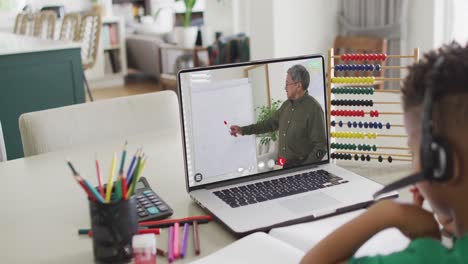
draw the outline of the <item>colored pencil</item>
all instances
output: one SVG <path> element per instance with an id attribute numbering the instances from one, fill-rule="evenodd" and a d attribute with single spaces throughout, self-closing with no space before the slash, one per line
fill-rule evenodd
<path id="1" fill-rule="evenodd" d="M 172 263 L 174 261 L 173 248 L 173 241 L 174 237 L 173 226 L 171 226 L 170 228 L 169 226 L 168 243 L 168 259 L 169 263 Z"/>
<path id="2" fill-rule="evenodd" d="M 93 194 L 91 192 L 80 178 L 79 176 L 75 175 L 74 176 L 75 179 L 78 183 L 84 190 L 87 194 L 90 199 L 95 202 L 97 202 L 97 198 L 93 196 Z"/>
<path id="3" fill-rule="evenodd" d="M 189 226 L 194 223 L 192 222 L 196 220 L 198 224 L 201 224 L 205 222 L 205 221 L 209 222 L 212 218 L 212 217 L 208 215 L 204 215 L 200 216 L 196 216 L 184 218 L 154 221 L 140 222 L 139 225 L 139 229 L 157 228 L 161 228 L 159 227 L 153 227 L 151 226 L 163 225 L 167 225 L 166 227 L 172 226 L 175 222 L 178 222 L 180 226 L 180 224 L 188 224 Z M 80 234 L 86 234 L 88 233 L 90 229 L 88 228 L 82 228 L 78 230 L 79 235 Z"/>
<path id="4" fill-rule="evenodd" d="M 132 159 L 128 170 L 127 171 L 126 179 L 127 181 L 127 186 L 129 186 L 131 182 L 131 177 L 134 171 L 135 165 L 135 163 L 139 154 L 140 150 L 139 148 L 135 153 Z"/>
<path id="5" fill-rule="evenodd" d="M 88 182 L 83 179 L 76 170 L 72 164 L 68 159 L 67 162 L 67 163 L 71 170 L 74 178 L 84 190 L 87 194 L 89 198 L 93 201 L 97 202 L 98 201 L 102 202 L 102 198 L 96 190 L 90 186 Z"/>
<path id="6" fill-rule="evenodd" d="M 97 176 L 98 184 L 98 188 L 100 193 L 102 197 L 105 197 L 105 195 L 102 183 L 102 177 L 101 173 L 98 159 L 96 153 L 95 163 Z"/>
<path id="7" fill-rule="evenodd" d="M 119 169 L 119 173 L 123 172 L 124 168 L 125 161 L 126 157 L 126 148 L 128 143 L 127 142 L 126 140 L 122 153 L 121 160 Z"/>
<path id="8" fill-rule="evenodd" d="M 123 189 L 122 185 L 121 176 L 123 173 L 124 163 L 125 165 L 126 153 L 127 141 L 125 141 L 125 144 L 122 151 L 121 159 L 119 168 L 118 172 L 118 176 L 116 181 L 115 192 L 116 195 L 115 200 L 117 200 L 117 201 L 123 198 L 125 199 L 126 194 L 124 192 L 123 194 Z"/>
<path id="9" fill-rule="evenodd" d="M 152 234 L 159 235 L 160 233 L 160 229 L 158 228 L 151 228 L 149 229 L 139 229 L 137 232 L 137 234 Z M 92 230 L 88 230 L 88 232 L 86 234 L 90 237 L 92 237 L 93 233 Z"/>
<path id="10" fill-rule="evenodd" d="M 82 181 L 88 189 L 99 202 L 103 203 L 105 202 L 103 198 L 97 190 L 85 179 L 79 176 L 75 176 L 78 177 L 80 177 Z"/>
<path id="11" fill-rule="evenodd" d="M 81 228 L 79 229 L 78 230 L 78 235 L 88 235 L 88 233 L 92 230 L 89 228 Z M 139 228 L 138 226 L 139 230 L 142 230 L 149 229 L 148 227 L 144 226 L 139 226 Z"/>
<path id="12" fill-rule="evenodd" d="M 212 220 L 212 216 L 208 215 L 201 215 L 199 216 L 193 216 L 184 218 L 163 220 L 151 221 L 140 222 L 139 225 L 141 226 L 158 227 L 160 228 L 172 226 L 173 224 L 177 222 L 181 224 L 189 223 L 189 225 L 193 224 L 193 221 L 197 220 L 198 224 L 202 224 L 210 222 Z"/>
<path id="13" fill-rule="evenodd" d="M 198 227 L 198 223 L 199 222 L 195 221 L 193 223 L 193 228 L 194 242 L 195 254 L 198 255 L 199 255 L 201 251 L 200 246 L 199 232 Z"/>
<path id="14" fill-rule="evenodd" d="M 181 251 L 180 255 L 183 259 L 185 257 L 187 249 L 188 242 L 189 230 L 190 227 L 188 223 L 185 223 L 184 225 L 183 238 Z"/>
<path id="15" fill-rule="evenodd" d="M 145 167 L 148 157 L 149 156 L 144 156 L 142 159 L 142 161 L 140 167 L 140 171 L 139 173 L 141 174 Z"/>
<path id="16" fill-rule="evenodd" d="M 180 256 L 179 236 L 179 223 L 175 222 L 177 223 L 174 223 L 174 227 L 173 230 L 174 234 L 173 245 L 173 254 L 175 259 L 179 258 Z"/>
<path id="17" fill-rule="evenodd" d="M 125 176 L 126 175 L 122 172 L 120 175 L 120 181 L 122 192 L 122 199 L 126 200 L 127 198 L 127 186 Z"/>
<path id="18" fill-rule="evenodd" d="M 112 195 L 113 183 L 114 174 L 116 162 L 116 155 L 114 152 L 113 158 L 111 163 L 109 179 L 108 180 L 106 192 L 106 199 L 105 197 L 106 202 L 110 202 L 111 196 Z"/>
<path id="19" fill-rule="evenodd" d="M 141 166 L 141 155 L 139 155 L 137 162 L 135 167 L 136 167 L 132 176 L 132 181 L 128 189 L 127 193 L 127 197 L 131 197 L 133 195 L 137 181 L 138 181 L 138 177 L 140 170 Z"/>

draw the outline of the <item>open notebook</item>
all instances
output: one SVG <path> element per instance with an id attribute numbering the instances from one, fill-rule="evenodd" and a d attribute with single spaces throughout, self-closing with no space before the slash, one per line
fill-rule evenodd
<path id="1" fill-rule="evenodd" d="M 365 210 L 359 210 L 348 213 L 307 223 L 299 224 L 286 227 L 272 229 L 268 234 L 259 232 L 247 236 L 212 254 L 194 262 L 191 264 L 213 264 L 224 263 L 228 264 L 241 263 L 266 263 L 273 264 L 298 263 L 305 253 L 322 239 L 333 231 L 338 227 L 354 218 Z M 356 256 L 361 256 L 381 254 L 387 254 L 402 250 L 408 246 L 409 240 L 395 228 L 385 230 L 377 234 L 367 242 L 356 252 Z"/>

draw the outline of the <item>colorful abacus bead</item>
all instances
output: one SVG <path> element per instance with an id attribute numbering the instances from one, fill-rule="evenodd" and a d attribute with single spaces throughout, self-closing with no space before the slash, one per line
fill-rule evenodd
<path id="1" fill-rule="evenodd" d="M 336 123 L 335 120 L 332 120 L 330 123 L 331 126 L 334 127 L 335 127 Z M 334 111 L 333 109 L 332 112 Z"/>
<path id="2" fill-rule="evenodd" d="M 393 160 L 391 156 L 388 156 L 388 162 L 391 163 L 392 163 Z"/>
<path id="3" fill-rule="evenodd" d="M 341 121 L 338 122 L 339 127 L 342 127 L 343 126 L 343 122 Z"/>
<path id="4" fill-rule="evenodd" d="M 370 155 L 366 155 L 366 159 L 367 161 L 371 161 L 371 159 Z"/>
<path id="5" fill-rule="evenodd" d="M 377 59 L 375 60 L 384 61 L 385 61 L 387 57 L 387 55 L 385 54 L 378 54 Z"/>
<path id="6" fill-rule="evenodd" d="M 372 117 L 378 117 L 379 115 L 379 114 L 378 110 L 372 110 L 369 112 L 371 118 Z"/>
<path id="7" fill-rule="evenodd" d="M 378 161 L 381 162 L 383 161 L 383 158 L 380 154 L 378 157 Z"/>
<path id="8" fill-rule="evenodd" d="M 357 127 L 357 122 L 355 120 L 353 123 L 353 127 Z"/>
<path id="9" fill-rule="evenodd" d="M 361 154 L 361 161 L 365 161 L 366 158 L 364 154 Z"/>
<path id="10" fill-rule="evenodd" d="M 351 120 L 350 122 L 349 120 L 347 124 L 348 128 L 351 128 L 352 126 Z"/>
<path id="11" fill-rule="evenodd" d="M 362 128 L 363 127 L 363 123 L 361 122 L 358 123 L 359 128 Z"/>
<path id="12" fill-rule="evenodd" d="M 359 159 L 359 155 L 357 154 L 354 155 L 354 160 L 358 161 Z"/>
<path id="13" fill-rule="evenodd" d="M 375 145 L 373 145 L 372 148 L 373 151 L 377 151 L 377 146 Z"/>
<path id="14" fill-rule="evenodd" d="M 387 129 L 390 129 L 391 128 L 391 124 L 389 123 L 387 123 L 386 126 Z"/>
<path id="15" fill-rule="evenodd" d="M 380 72 L 382 68 L 380 64 L 376 64 L 375 67 L 375 71 Z"/>

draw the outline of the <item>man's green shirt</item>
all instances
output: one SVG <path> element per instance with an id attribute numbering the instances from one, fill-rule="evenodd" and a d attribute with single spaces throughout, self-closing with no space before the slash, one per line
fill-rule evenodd
<path id="1" fill-rule="evenodd" d="M 411 242 L 409 246 L 403 251 L 383 256 L 382 255 L 358 258 L 353 258 L 347 262 L 350 264 L 393 264 L 400 263 L 423 264 L 455 264 L 468 263 L 468 235 L 466 235 L 455 241 L 453 247 L 449 249 L 443 246 L 439 241 L 432 239 L 417 239 Z"/>
<path id="2" fill-rule="evenodd" d="M 324 113 L 319 103 L 306 92 L 302 97 L 296 100 L 288 100 L 283 103 L 278 111 L 275 112 L 270 119 L 248 126 L 242 127 L 243 135 L 260 134 L 271 132 L 278 130 L 279 134 L 279 150 L 278 155 L 285 158 L 288 165 L 300 164 L 314 162 L 322 159 L 326 152 L 326 134 L 324 118 Z"/>

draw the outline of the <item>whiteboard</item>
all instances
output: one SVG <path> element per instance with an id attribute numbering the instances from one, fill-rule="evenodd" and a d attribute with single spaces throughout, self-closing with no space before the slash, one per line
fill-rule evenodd
<path id="1" fill-rule="evenodd" d="M 192 85 L 192 93 L 191 97 L 192 105 L 192 114 L 194 173 L 201 173 L 203 176 L 203 181 L 213 181 L 213 178 L 222 177 L 230 178 L 241 175 L 247 171 L 253 172 L 256 168 L 256 147 L 255 136 L 242 136 L 234 137 L 229 134 L 229 126 L 234 125 L 244 126 L 254 123 L 254 119 L 252 89 L 247 79 L 234 80 L 210 83 L 201 83 Z M 228 121 L 228 126 L 224 125 L 224 121 Z"/>

